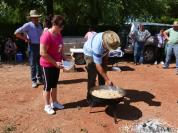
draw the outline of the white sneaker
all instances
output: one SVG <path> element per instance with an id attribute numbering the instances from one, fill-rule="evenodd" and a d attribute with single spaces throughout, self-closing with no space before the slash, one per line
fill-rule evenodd
<path id="1" fill-rule="evenodd" d="M 157 61 L 156 62 L 155 60 L 154 65 L 157 65 Z"/>
<path id="2" fill-rule="evenodd" d="M 37 82 L 37 85 L 42 85 L 43 83 L 43 81 L 41 80 L 37 80 L 36 84 Z"/>
<path id="3" fill-rule="evenodd" d="M 161 60 L 160 64 L 164 65 L 164 62 L 162 61 Z"/>
<path id="4" fill-rule="evenodd" d="M 51 103 L 51 107 L 54 109 L 64 109 L 64 106 L 61 104 L 57 102 L 53 102 L 55 103 Z"/>
<path id="5" fill-rule="evenodd" d="M 32 88 L 36 88 L 38 86 L 36 82 L 32 82 Z"/>
<path id="6" fill-rule="evenodd" d="M 52 105 L 45 105 L 44 111 L 48 114 L 50 115 L 55 114 L 55 112 L 51 106 Z"/>

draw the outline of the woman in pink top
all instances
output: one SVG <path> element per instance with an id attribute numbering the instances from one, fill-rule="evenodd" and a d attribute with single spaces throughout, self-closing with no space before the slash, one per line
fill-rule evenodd
<path id="1" fill-rule="evenodd" d="M 64 19 L 63 17 L 59 15 L 55 15 L 52 19 L 51 24 L 52 22 L 52 27 L 47 30 L 44 31 L 40 39 L 40 56 L 41 54 L 40 63 L 41 67 L 42 65 L 44 76 L 44 81 L 45 81 L 43 94 L 44 98 L 45 104 L 44 110 L 49 114 L 53 114 L 55 113 L 54 108 L 58 109 L 62 109 L 65 107 L 58 102 L 57 101 L 57 84 L 59 76 L 60 69 L 63 68 L 61 63 L 63 59 L 63 42 L 61 34 L 62 29 L 63 31 L 64 23 Z M 52 102 L 50 103 L 50 97 Z"/>

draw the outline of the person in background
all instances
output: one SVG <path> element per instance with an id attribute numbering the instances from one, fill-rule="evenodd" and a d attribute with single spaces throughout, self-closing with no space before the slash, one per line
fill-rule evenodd
<path id="1" fill-rule="evenodd" d="M 135 65 L 142 64 L 143 64 L 144 58 L 143 51 L 144 53 L 144 45 L 146 41 L 150 36 L 151 35 L 149 31 L 144 28 L 144 25 L 140 24 L 139 26 L 139 30 L 135 30 L 132 34 L 131 36 L 135 39 L 134 42 L 134 61 Z"/>
<path id="2" fill-rule="evenodd" d="M 30 17 L 30 22 L 26 23 L 21 27 L 16 30 L 14 34 L 15 34 L 17 38 L 19 38 L 23 40 L 29 44 L 29 60 L 31 68 L 31 72 L 32 88 L 36 88 L 38 85 L 43 84 L 43 80 L 41 68 L 39 62 L 40 56 L 39 52 L 40 46 L 40 37 L 43 31 L 41 24 L 39 22 L 39 18 L 40 16 L 36 10 L 31 10 L 30 12 L 29 19 Z M 24 33 L 28 36 L 24 36 L 20 33 Z"/>
<path id="3" fill-rule="evenodd" d="M 163 65 L 164 64 L 163 60 L 164 62 L 165 50 L 164 51 L 165 43 L 165 38 L 163 33 L 164 31 L 164 29 L 161 29 L 159 33 L 159 34 L 156 35 L 157 39 L 158 44 L 157 42 L 156 53 L 156 61 L 154 63 L 155 65 L 159 63 L 161 63 Z"/>
<path id="4" fill-rule="evenodd" d="M 167 41 L 166 51 L 166 55 L 165 64 L 163 66 L 164 69 L 167 69 L 169 67 L 170 61 L 173 53 L 173 51 L 176 59 L 176 73 L 178 76 L 178 21 L 174 21 L 173 26 L 173 28 L 170 28 L 163 33 L 165 37 L 165 38 Z"/>
<path id="5" fill-rule="evenodd" d="M 14 41 L 13 42 L 13 37 L 8 37 L 8 38 L 5 44 L 4 52 L 8 59 L 9 60 L 11 60 L 12 55 L 14 58 L 17 51 L 17 47 Z"/>
<path id="6" fill-rule="evenodd" d="M 18 48 L 17 52 L 21 52 L 23 56 L 23 60 L 26 60 L 27 58 L 27 54 L 26 53 L 28 45 L 28 43 L 21 39 L 16 37 L 15 42 Z M 22 36 L 26 36 L 23 32 L 22 34 L 21 32 Z"/>
<path id="7" fill-rule="evenodd" d="M 53 15 L 52 14 L 48 14 L 50 15 L 46 16 L 44 24 L 44 31 L 47 30 L 52 27 L 52 23 L 51 22 Z"/>
<path id="8" fill-rule="evenodd" d="M 90 27 L 88 32 L 85 34 L 84 38 L 87 40 L 93 37 L 96 33 L 94 30 L 94 28 Z"/>
<path id="9" fill-rule="evenodd" d="M 86 66 L 88 75 L 88 81 L 87 90 L 88 88 L 87 95 L 87 99 L 90 105 L 92 101 L 91 98 L 90 90 L 95 86 L 96 77 L 98 74 L 98 79 L 99 85 L 105 85 L 105 81 L 106 83 L 106 85 L 113 85 L 113 83 L 109 78 L 106 73 L 107 62 L 108 56 L 109 51 L 117 49 L 120 45 L 120 39 L 118 35 L 115 32 L 111 31 L 104 31 L 106 32 L 102 32 L 98 33 L 94 36 L 86 41 L 83 48 L 84 52 L 84 58 L 86 62 Z"/>
<path id="10" fill-rule="evenodd" d="M 44 76 L 44 88 L 43 95 L 45 104 L 44 111 L 48 114 L 55 114 L 54 108 L 55 109 L 62 109 L 65 107 L 57 101 L 57 86 L 59 75 L 60 69 L 63 68 L 62 61 L 63 59 L 64 61 L 63 50 L 63 41 L 61 33 L 62 29 L 63 31 L 64 23 L 64 17 L 59 15 L 54 15 L 51 22 L 52 22 L 52 27 L 44 31 L 40 39 L 40 53 L 41 57 L 40 60 L 40 64 L 42 67 L 43 72 Z M 50 97 L 51 99 L 51 105 L 50 102 Z M 60 50 L 58 49 L 61 48 Z"/>

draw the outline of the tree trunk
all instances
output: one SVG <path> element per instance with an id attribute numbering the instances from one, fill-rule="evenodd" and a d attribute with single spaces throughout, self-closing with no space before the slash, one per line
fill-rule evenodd
<path id="1" fill-rule="evenodd" d="M 102 10 L 100 5 L 102 5 L 102 1 L 100 0 L 90 0 L 89 2 L 90 10 L 89 17 L 91 26 L 92 25 L 97 25 L 99 21 L 99 18 L 103 18 L 102 17 L 101 13 L 102 15 L 101 11 L 102 13 L 101 9 Z"/>
<path id="2" fill-rule="evenodd" d="M 53 15 L 53 0 L 45 0 L 46 2 L 47 11 L 47 15 Z"/>

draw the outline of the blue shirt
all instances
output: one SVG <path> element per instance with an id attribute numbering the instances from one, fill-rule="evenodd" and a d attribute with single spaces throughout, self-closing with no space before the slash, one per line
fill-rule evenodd
<path id="1" fill-rule="evenodd" d="M 102 39 L 103 31 L 102 33 L 98 33 L 88 40 L 86 41 L 83 48 L 84 52 L 85 55 L 93 57 L 93 60 L 95 64 L 102 64 L 103 52 L 104 54 L 105 50 L 102 44 Z"/>
<path id="2" fill-rule="evenodd" d="M 40 42 L 40 37 L 43 31 L 43 30 L 40 24 L 36 25 L 32 22 L 27 22 L 29 23 L 25 23 L 22 27 L 19 28 L 15 31 L 15 35 L 17 33 L 26 33 L 28 36 L 32 44 L 39 44 Z"/>

